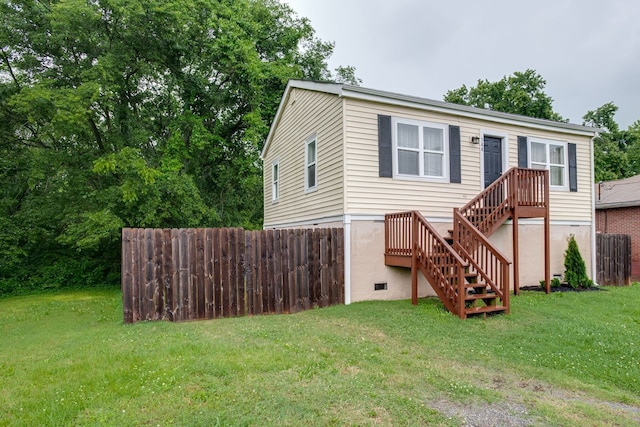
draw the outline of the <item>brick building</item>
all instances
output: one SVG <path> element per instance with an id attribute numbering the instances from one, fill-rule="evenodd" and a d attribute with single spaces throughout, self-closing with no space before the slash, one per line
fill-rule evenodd
<path id="1" fill-rule="evenodd" d="M 624 179 L 599 183 L 595 185 L 596 232 L 602 233 L 627 234 L 631 236 L 632 270 L 631 281 L 640 281 L 640 174 L 636 176 Z"/>

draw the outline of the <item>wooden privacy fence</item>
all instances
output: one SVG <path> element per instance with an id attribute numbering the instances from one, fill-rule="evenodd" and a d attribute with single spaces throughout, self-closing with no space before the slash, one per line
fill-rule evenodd
<path id="1" fill-rule="evenodd" d="M 125 228 L 122 232 L 122 283 L 124 319 L 127 324 L 142 320 L 160 320 L 181 321 L 273 313 L 291 313 L 312 308 L 344 303 L 344 234 L 341 228 L 247 231 L 241 228 L 199 229 L 135 229 Z"/>
<path id="2" fill-rule="evenodd" d="M 622 286 L 631 284 L 631 236 L 624 234 L 608 234 L 598 233 L 596 236 L 596 255 L 597 273 L 596 282 L 601 285 L 607 285 Z"/>

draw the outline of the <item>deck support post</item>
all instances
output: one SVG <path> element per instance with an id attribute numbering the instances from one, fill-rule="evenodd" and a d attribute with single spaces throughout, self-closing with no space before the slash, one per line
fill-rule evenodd
<path id="1" fill-rule="evenodd" d="M 412 291 L 412 304 L 417 306 L 418 302 L 418 261 L 417 257 L 418 251 L 418 219 L 414 211 L 411 218 L 411 245 L 412 249 L 411 260 L 411 269 Z"/>
<path id="2" fill-rule="evenodd" d="M 518 212 L 516 207 L 513 214 L 513 221 L 512 225 L 513 229 L 513 259 L 514 295 L 519 295 L 520 290 L 519 283 L 519 235 Z"/>
<path id="3" fill-rule="evenodd" d="M 550 178 L 548 169 L 545 173 L 544 199 L 546 202 L 546 206 L 544 220 L 544 240 L 545 262 L 545 293 L 550 294 L 550 223 L 549 193 L 549 180 Z"/>
<path id="4" fill-rule="evenodd" d="M 544 220 L 544 240 L 545 262 L 545 293 L 550 294 L 550 224 L 549 211 L 547 207 L 547 211 Z"/>

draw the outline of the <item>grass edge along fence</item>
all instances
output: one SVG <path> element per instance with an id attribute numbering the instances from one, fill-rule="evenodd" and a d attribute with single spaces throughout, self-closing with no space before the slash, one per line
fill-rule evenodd
<path id="1" fill-rule="evenodd" d="M 122 282 L 124 323 L 132 323 L 143 320 L 159 320 L 180 321 L 277 313 L 292 313 L 316 307 L 322 307 L 344 303 L 344 233 L 342 228 L 292 229 L 250 231 L 238 228 L 157 229 L 123 228 L 122 233 Z"/>

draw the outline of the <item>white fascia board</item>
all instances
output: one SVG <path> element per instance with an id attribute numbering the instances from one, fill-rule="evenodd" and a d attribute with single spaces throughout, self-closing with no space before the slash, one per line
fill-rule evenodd
<path id="1" fill-rule="evenodd" d="M 290 94 L 292 89 L 296 88 L 333 94 L 341 96 L 342 90 L 342 85 L 333 83 L 323 83 L 312 81 L 289 80 L 286 87 L 275 115 L 264 145 L 260 155 L 260 159 L 264 160 L 272 139 L 274 131 L 279 124 L 283 109 L 288 103 Z"/>

